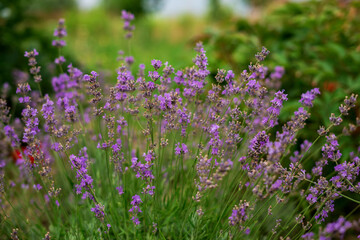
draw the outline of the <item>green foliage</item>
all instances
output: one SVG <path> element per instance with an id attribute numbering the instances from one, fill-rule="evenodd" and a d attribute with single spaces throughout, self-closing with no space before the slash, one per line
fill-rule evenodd
<path id="1" fill-rule="evenodd" d="M 46 13 L 53 12 L 53 13 L 70 9 L 72 9 L 76 8 L 76 0 L 31 0 L 31 4 L 28 6 L 27 11 L 41 12 Z"/>
<path id="2" fill-rule="evenodd" d="M 65 16 L 68 35 L 67 40 L 68 44 L 64 51 L 69 54 L 76 54 L 88 71 L 94 69 L 105 70 L 112 77 L 110 81 L 116 81 L 116 71 L 114 71 L 120 64 L 116 60 L 118 56 L 118 51 L 123 50 L 129 54 L 128 44 L 124 36 L 123 23 L 121 17 L 117 15 L 110 14 L 102 9 L 95 9 L 89 12 L 69 11 Z M 174 67 L 181 68 L 192 62 L 193 54 L 193 45 L 188 44 L 188 40 L 192 33 L 196 31 L 195 27 L 188 27 L 195 21 L 191 18 L 184 18 L 170 22 L 170 20 L 165 23 L 150 16 L 145 16 L 141 19 L 135 18 L 135 25 L 134 36 L 131 40 L 131 46 L 130 53 L 135 59 L 135 67 L 142 63 L 150 67 L 150 61 L 154 58 L 169 62 Z M 54 23 L 48 23 L 48 28 L 52 30 Z"/>
<path id="3" fill-rule="evenodd" d="M 209 52 L 213 75 L 216 74 L 218 68 L 234 69 L 239 71 L 247 68 L 248 62 L 254 52 L 262 46 L 266 46 L 271 52 L 267 65 L 272 69 L 277 65 L 284 66 L 286 73 L 281 85 L 289 95 L 290 100 L 296 99 L 304 92 L 313 87 L 319 87 L 323 94 L 318 102 L 323 108 L 315 108 L 313 119 L 321 125 L 328 122 L 328 118 L 331 112 L 338 112 L 336 102 L 343 98 L 351 92 L 360 92 L 360 73 L 358 67 L 360 63 L 360 3 L 356 1 L 350 1 L 346 3 L 330 0 L 332 1 L 308 1 L 296 3 L 287 3 L 264 15 L 257 21 L 249 19 L 239 19 L 229 27 L 228 22 L 221 26 L 220 30 L 209 31 L 209 37 L 206 41 Z M 303 137 L 308 138 L 317 129 L 309 129 Z M 291 101 L 287 104 L 297 104 Z"/>
<path id="4" fill-rule="evenodd" d="M 33 10 L 41 11 L 45 10 L 47 1 L 31 1 L 31 5 L 27 0 L 5 0 L 0 3 L 0 50 L 1 54 L 0 63 L 0 87 L 7 81 L 12 87 L 12 92 L 15 92 L 16 86 L 13 75 L 14 70 L 28 71 L 27 61 L 24 57 L 24 52 L 35 48 L 41 53 L 38 61 L 41 67 L 41 72 L 44 79 L 42 85 L 45 93 L 51 89 L 50 76 L 50 71 L 48 63 L 52 63 L 57 55 L 57 49 L 51 46 L 52 35 L 42 29 L 35 28 L 36 23 L 41 21 L 40 16 L 37 16 Z M 60 4 L 62 1 L 55 1 L 53 6 L 57 6 L 56 3 Z M 62 6 L 68 6 L 67 3 L 72 1 L 65 1 Z M 72 58 L 67 55 L 65 57 L 69 60 Z M 44 7 L 42 8 L 36 7 L 38 6 L 36 5 Z M 62 7 L 57 8 L 62 10 Z"/>

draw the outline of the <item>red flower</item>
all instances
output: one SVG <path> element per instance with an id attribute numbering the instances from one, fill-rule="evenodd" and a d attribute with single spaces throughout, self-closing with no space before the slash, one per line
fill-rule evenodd
<path id="1" fill-rule="evenodd" d="M 12 153 L 12 157 L 14 162 L 17 163 L 19 161 L 24 161 L 22 154 L 27 152 L 27 147 L 25 146 L 21 146 L 21 151 L 18 149 L 14 150 Z M 31 163 L 32 164 L 34 164 L 34 157 L 29 154 L 28 153 L 27 157 Z"/>

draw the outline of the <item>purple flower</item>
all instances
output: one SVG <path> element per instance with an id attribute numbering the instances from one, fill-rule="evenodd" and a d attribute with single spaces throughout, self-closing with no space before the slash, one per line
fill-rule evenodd
<path id="1" fill-rule="evenodd" d="M 271 189 L 272 191 L 277 190 L 280 188 L 281 188 L 283 181 L 280 179 L 277 180 L 272 184 Z"/>
<path id="2" fill-rule="evenodd" d="M 183 72 L 179 70 L 179 72 L 178 70 L 174 78 L 174 82 L 178 84 L 184 84 L 184 74 Z"/>
<path id="3" fill-rule="evenodd" d="M 15 132 L 14 128 L 8 125 L 7 124 L 4 128 L 5 135 L 11 140 L 11 143 L 12 147 L 17 147 L 19 143 L 19 140 L 18 136 Z"/>
<path id="4" fill-rule="evenodd" d="M 248 88 L 247 87 L 247 92 L 254 92 L 258 90 L 259 90 L 260 86 L 261 87 L 259 83 L 254 79 L 251 79 L 251 81 L 250 79 L 246 85 Z"/>
<path id="5" fill-rule="evenodd" d="M 156 81 L 161 77 L 157 71 L 150 71 L 149 70 L 148 75 L 152 80 L 153 81 L 155 82 Z"/>
<path id="6" fill-rule="evenodd" d="M 155 70 L 157 70 L 162 66 L 162 62 L 159 60 L 155 60 L 154 58 L 151 62 L 152 67 L 153 66 Z"/>
<path id="7" fill-rule="evenodd" d="M 331 116 L 329 118 L 330 122 L 331 122 L 336 126 L 340 125 L 341 124 L 343 120 L 342 120 L 341 116 L 336 117 L 334 113 L 331 113 Z"/>
<path id="8" fill-rule="evenodd" d="M 317 197 L 312 195 L 313 194 L 309 194 L 306 198 L 307 201 L 311 204 L 313 204 L 317 202 Z"/>
<path id="9" fill-rule="evenodd" d="M 39 54 L 36 49 L 33 49 L 33 51 L 27 52 L 26 50 L 24 56 L 28 58 L 32 58 L 39 55 Z"/>
<path id="10" fill-rule="evenodd" d="M 155 195 L 154 194 L 154 192 L 155 186 L 148 185 L 144 188 L 143 189 L 142 193 L 145 194 L 149 194 L 151 196 Z"/>
<path id="11" fill-rule="evenodd" d="M 261 131 L 252 139 L 251 140 L 248 148 L 249 150 L 249 155 L 255 158 L 256 158 L 261 154 L 264 152 L 266 146 L 269 141 L 269 137 L 266 133 L 265 131 Z"/>
<path id="12" fill-rule="evenodd" d="M 283 101 L 284 101 L 288 100 L 287 95 L 288 94 L 284 94 L 284 90 L 283 90 L 275 93 L 275 96 L 273 100 L 271 100 L 271 104 L 270 107 L 267 108 L 266 113 L 267 111 L 267 116 L 264 117 L 262 121 L 262 122 L 265 126 L 274 127 L 277 123 L 277 118 L 279 114 L 282 107 Z"/>
<path id="13" fill-rule="evenodd" d="M 303 106 L 307 106 L 311 107 L 313 106 L 313 102 L 316 96 L 316 95 L 320 94 L 319 88 L 315 88 L 311 90 L 306 92 L 301 95 L 301 99 L 299 101 Z"/>
<path id="14" fill-rule="evenodd" d="M 87 148 L 85 147 L 79 152 L 79 156 L 71 155 L 70 158 L 71 168 L 76 170 L 76 177 L 79 183 L 79 184 L 75 185 L 76 193 L 79 194 L 83 193 L 82 199 L 88 198 L 94 202 L 95 198 L 92 194 L 91 189 L 93 189 L 93 180 L 90 175 L 88 175 L 87 171 L 88 165 L 88 161 Z"/>
<path id="15" fill-rule="evenodd" d="M 126 38 L 130 38 L 132 37 L 132 33 L 135 28 L 134 26 L 130 24 L 133 19 L 134 21 L 134 15 L 131 13 L 124 10 L 122 10 L 121 15 L 121 16 L 124 21 L 123 29 L 127 32 L 125 36 Z"/>
<path id="16" fill-rule="evenodd" d="M 63 19 L 59 19 L 57 28 L 54 31 L 54 37 L 55 37 L 59 38 L 57 40 L 53 40 L 52 45 L 60 48 L 66 45 L 64 40 L 61 38 L 63 38 L 68 35 L 67 34 L 65 27 L 65 20 Z M 56 63 L 56 60 L 55 61 L 56 64 L 59 64 L 61 63 L 61 59 L 59 62 L 59 63 Z"/>
<path id="17" fill-rule="evenodd" d="M 96 204 L 94 208 L 91 208 L 91 211 L 95 214 L 96 218 L 97 218 L 101 221 L 103 221 L 105 216 L 104 208 L 105 208 L 104 206 L 100 204 Z"/>
<path id="18" fill-rule="evenodd" d="M 271 51 L 267 50 L 263 45 L 262 50 L 262 51 L 257 53 L 255 56 L 256 58 L 259 62 L 264 61 L 267 56 L 270 52 Z"/>
<path id="19" fill-rule="evenodd" d="M 314 233 L 313 232 L 309 232 L 301 236 L 304 240 L 313 240 L 314 238 Z"/>
<path id="20" fill-rule="evenodd" d="M 140 213 L 142 212 L 139 206 L 142 202 L 142 201 L 139 195 L 134 195 L 132 198 L 131 204 L 132 206 L 129 210 L 132 216 L 131 220 L 133 221 L 135 225 L 139 225 L 140 223 L 139 219 L 138 218 L 138 213 Z"/>
<path id="21" fill-rule="evenodd" d="M 179 155 L 188 153 L 188 149 L 186 145 L 187 144 L 181 143 L 182 144 L 178 143 L 176 144 L 175 153 L 177 155 Z"/>
<path id="22" fill-rule="evenodd" d="M 285 71 L 284 67 L 280 66 L 276 66 L 274 70 L 275 71 L 271 73 L 270 77 L 273 79 L 281 79 L 283 76 L 285 72 Z"/>
<path id="23" fill-rule="evenodd" d="M 324 230 L 320 235 L 329 237 L 329 239 L 332 237 L 338 236 L 340 238 L 338 239 L 343 239 L 347 230 L 351 228 L 352 226 L 351 222 L 347 221 L 346 221 L 344 217 L 339 217 L 338 220 L 332 223 L 327 224 L 326 228 Z"/>
<path id="24" fill-rule="evenodd" d="M 356 176 L 358 176 L 360 167 L 354 164 L 356 163 L 352 162 L 349 162 L 349 163 L 346 161 L 343 163 L 335 166 L 334 169 L 338 174 L 341 178 L 341 179 L 345 179 L 351 181 L 355 180 Z"/>
<path id="25" fill-rule="evenodd" d="M 65 63 L 66 60 L 65 59 L 63 56 L 58 57 L 60 58 L 56 58 L 54 62 L 56 62 L 54 63 L 59 65 Z"/>
<path id="26" fill-rule="evenodd" d="M 63 149 L 63 147 L 61 143 L 55 142 L 51 145 L 51 149 L 57 152 L 64 150 Z"/>
<path id="27" fill-rule="evenodd" d="M 234 79 L 235 75 L 232 70 L 229 70 L 225 78 L 225 81 L 230 82 Z"/>
<path id="28" fill-rule="evenodd" d="M 126 57 L 125 58 L 125 63 L 130 66 L 134 63 L 134 57 L 132 56 L 128 56 Z"/>
<path id="29" fill-rule="evenodd" d="M 40 191 L 42 188 L 43 187 L 39 184 L 34 184 L 33 187 L 33 189 L 37 190 L 35 191 Z"/>
<path id="30" fill-rule="evenodd" d="M 121 14 L 122 14 L 121 16 L 123 20 L 128 21 L 132 21 L 134 19 L 134 15 L 132 13 L 125 11 L 127 10 L 122 10 Z"/>
<path id="31" fill-rule="evenodd" d="M 120 186 L 115 188 L 118 190 L 119 195 L 122 195 L 124 193 L 123 188 L 124 187 Z"/>
<path id="32" fill-rule="evenodd" d="M 342 155 L 338 149 L 339 144 L 338 143 L 336 136 L 333 134 L 331 134 L 325 138 L 328 140 L 326 140 L 327 142 L 322 148 L 322 156 L 326 159 L 333 160 L 331 161 L 336 161 L 341 158 Z"/>
<path id="33" fill-rule="evenodd" d="M 39 120 L 37 117 L 37 113 L 38 113 L 37 109 L 32 108 L 29 106 L 26 107 L 28 108 L 23 109 L 22 113 L 23 119 L 24 123 L 25 121 L 25 126 L 24 130 L 23 137 L 22 141 L 27 143 L 29 144 L 33 142 L 37 133 L 41 131 L 39 130 L 38 126 L 39 124 Z"/>
<path id="34" fill-rule="evenodd" d="M 52 46 L 56 47 L 61 48 L 65 46 L 66 46 L 66 44 L 65 40 L 61 40 L 63 39 L 59 40 L 53 40 L 52 42 Z"/>
<path id="35" fill-rule="evenodd" d="M 27 83 L 19 84 L 17 89 L 16 90 L 16 94 L 26 94 L 31 91 L 31 89 L 28 83 L 26 82 Z"/>
<path id="36" fill-rule="evenodd" d="M 48 95 L 45 95 L 44 99 L 47 101 L 42 105 L 42 110 L 41 108 L 42 115 L 45 120 L 45 131 L 52 133 L 55 129 L 55 125 L 57 124 L 57 120 L 55 116 L 54 102 L 51 100 L 50 99 Z"/>
<path id="37" fill-rule="evenodd" d="M 244 222 L 248 219 L 247 211 L 249 208 L 249 203 L 245 201 L 241 201 L 239 205 L 235 205 L 235 207 L 233 208 L 231 216 L 229 218 L 229 223 L 231 226 L 235 226 L 238 225 L 238 226 L 242 231 Z"/>

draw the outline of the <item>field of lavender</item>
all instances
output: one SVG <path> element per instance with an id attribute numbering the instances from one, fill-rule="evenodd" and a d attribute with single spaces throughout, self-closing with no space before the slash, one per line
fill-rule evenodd
<path id="1" fill-rule="evenodd" d="M 248 67 L 242 70 L 220 69 L 212 77 L 205 47 L 200 41 L 194 45 L 193 65 L 177 69 L 164 59 L 155 59 L 138 65 L 136 59 L 131 53 L 136 46 L 132 44 L 135 26 L 133 13 L 123 10 L 122 15 L 126 43 L 118 58 L 117 80 L 115 85 L 96 69 L 86 72 L 65 58 L 62 52 L 72 42 L 67 42 L 66 20 L 60 19 L 54 33 L 52 45 L 58 53 L 51 81 L 53 94 L 44 92 L 42 69 L 37 59 L 43 54 L 35 49 L 25 51 L 24 60 L 28 62 L 29 79 L 22 73 L 17 74 L 16 98 L 9 96 L 9 84 L 2 85 L 0 100 L 0 202 L 1 212 L 0 239 L 308 239 L 360 239 L 360 147 L 358 142 L 354 151 L 343 154 L 340 139 L 352 140 L 360 124 L 358 115 L 359 105 L 357 92 L 351 93 L 339 102 L 335 112 L 328 112 L 328 124 L 318 125 L 318 121 L 311 121 L 314 106 L 322 108 L 318 99 L 322 92 L 318 87 L 308 89 L 296 98 L 295 111 L 283 110 L 290 96 L 280 87 L 287 70 L 283 66 L 267 67 L 266 62 L 272 53 L 264 46 L 255 53 L 255 62 L 249 61 Z M 307 129 L 317 129 L 307 139 L 300 134 Z"/>

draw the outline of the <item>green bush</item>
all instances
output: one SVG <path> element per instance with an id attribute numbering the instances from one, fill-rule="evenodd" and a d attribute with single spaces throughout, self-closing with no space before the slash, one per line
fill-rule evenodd
<path id="1" fill-rule="evenodd" d="M 335 102 L 341 99 L 350 92 L 360 92 L 360 73 L 359 69 L 360 59 L 360 2 L 350 1 L 346 4 L 339 1 L 306 1 L 298 3 L 287 3 L 265 14 L 257 20 L 239 18 L 231 26 L 227 23 L 217 30 L 210 30 L 206 42 L 211 58 L 212 73 L 216 74 L 218 68 L 231 68 L 238 71 L 247 67 L 249 59 L 254 51 L 265 45 L 271 52 L 268 65 L 271 69 L 278 65 L 285 67 L 286 75 L 282 82 L 282 86 L 289 95 L 289 99 L 295 99 L 306 89 L 318 86 L 323 94 L 318 103 L 321 108 L 315 107 L 312 120 L 324 125 L 329 122 L 329 113 L 337 111 Z M 294 110 L 298 104 L 295 100 L 289 102 L 285 108 L 290 111 Z M 317 129 L 307 129 L 302 137 L 307 138 Z M 354 141 L 346 143 L 351 148 L 353 144 L 358 142 L 358 137 L 354 135 Z M 358 106 L 355 114 L 360 115 Z M 285 119 L 285 114 L 279 118 Z"/>

